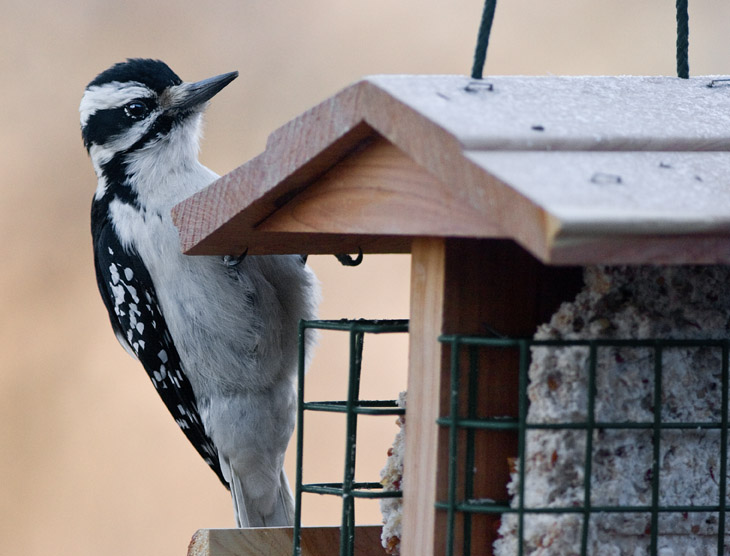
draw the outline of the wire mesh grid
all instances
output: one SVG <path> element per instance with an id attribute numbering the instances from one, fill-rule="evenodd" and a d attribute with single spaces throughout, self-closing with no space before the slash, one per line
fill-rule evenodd
<path id="1" fill-rule="evenodd" d="M 641 533 L 648 550 L 640 554 L 660 555 L 658 543 L 661 521 L 667 515 L 674 514 L 687 521 L 690 515 L 711 515 L 712 528 L 716 529 L 714 547 L 703 553 L 723 555 L 729 553 L 724 540 L 727 505 L 728 344 L 728 340 L 682 340 L 660 339 L 636 340 L 540 340 L 444 335 L 439 339 L 450 347 L 451 362 L 450 413 L 437 421 L 439 425 L 447 428 L 449 440 L 448 499 L 437 502 L 436 508 L 446 512 L 446 556 L 484 553 L 485 547 L 475 547 L 471 537 L 472 519 L 479 514 L 499 515 L 503 519 L 516 519 L 516 552 L 520 556 L 529 553 L 525 542 L 526 521 L 529 516 L 569 515 L 578 516 L 579 531 L 572 531 L 578 550 L 570 552 L 583 556 L 589 554 L 589 536 L 592 521 L 612 515 L 642 514 L 649 523 Z M 540 422 L 528 417 L 528 385 L 532 353 L 535 348 L 556 350 L 580 348 L 588 352 L 585 367 L 585 418 L 563 422 Z M 651 457 L 645 479 L 650 483 L 650 504 L 625 503 L 603 504 L 594 503 L 596 449 L 595 440 L 608 431 L 644 431 L 649 440 Z M 528 504 L 525 497 L 529 482 L 526 466 L 531 431 L 571 431 L 583 435 L 582 480 L 577 497 L 569 505 L 557 505 L 552 501 Z M 720 367 L 716 409 L 710 420 L 688 421 L 662 416 L 664 361 L 672 349 L 716 349 Z M 716 484 L 716 503 L 699 505 L 688 499 L 680 503 L 662 504 L 664 491 L 673 485 L 663 485 L 660 459 L 663 454 L 662 441 L 665 434 L 690 435 L 698 431 L 713 431 L 719 438 L 715 455 L 720 467 L 711 478 Z M 645 420 L 600 420 L 596 413 L 597 387 L 597 363 L 602 349 L 646 349 L 651 356 L 646 358 L 653 376 L 653 386 L 647 390 L 651 401 L 647 405 L 653 417 Z M 511 500 L 473 500 L 474 480 L 475 434 L 479 431 L 501 431 L 517 435 L 517 460 L 513 462 L 511 472 L 513 489 Z M 518 361 L 518 417 L 478 418 L 475 395 L 480 375 L 479 350 L 515 350 Z M 506 462 L 481 462 L 482 467 L 488 469 Z"/>
<path id="2" fill-rule="evenodd" d="M 359 400 L 364 340 L 366 334 L 406 333 L 408 329 L 408 320 L 321 320 L 301 321 L 299 327 L 298 405 L 297 424 L 297 442 L 294 531 L 293 536 L 293 556 L 301 555 L 301 535 L 302 493 L 338 496 L 342 498 L 342 515 L 340 529 L 340 556 L 354 556 L 355 532 L 355 500 L 359 498 L 379 499 L 402 497 L 402 491 L 385 491 L 381 482 L 355 482 L 357 428 L 359 415 L 376 416 L 403 415 L 406 411 L 397 405 L 397 400 Z M 308 330 L 324 330 L 345 332 L 349 334 L 349 355 L 347 393 L 347 400 L 305 402 L 305 335 Z M 346 421 L 343 482 L 303 484 L 303 452 L 305 428 L 305 411 L 343 413 Z"/>

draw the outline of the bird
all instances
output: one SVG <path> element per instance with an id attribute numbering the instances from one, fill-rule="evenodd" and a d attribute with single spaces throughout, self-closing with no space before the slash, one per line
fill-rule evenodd
<path id="1" fill-rule="evenodd" d="M 181 252 L 177 230 L 170 215 L 172 207 L 220 177 L 198 161 L 202 114 L 211 99 L 239 75 L 236 71 L 194 82 L 185 82 L 162 60 L 130 58 L 99 73 L 85 88 L 79 108 L 82 139 L 98 179 L 91 206 L 91 230 L 96 280 L 115 334 L 121 346 L 142 364 L 159 395 L 188 439 L 231 493 L 237 527 L 287 526 L 293 523 L 293 497 L 283 466 L 285 452 L 295 425 L 299 320 L 316 318 L 320 283 L 302 255 L 271 255 L 187 256 Z"/>

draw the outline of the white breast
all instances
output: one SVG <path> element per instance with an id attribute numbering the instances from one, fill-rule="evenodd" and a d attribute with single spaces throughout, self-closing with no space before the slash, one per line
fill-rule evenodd
<path id="1" fill-rule="evenodd" d="M 182 359 L 185 371 L 198 397 L 207 397 L 215 392 L 220 393 L 267 389 L 284 375 L 292 376 L 295 371 L 297 330 L 298 319 L 314 317 L 319 297 L 314 274 L 295 256 L 246 257 L 236 268 L 229 268 L 220 257 L 192 257 L 183 255 L 180 251 L 177 231 L 167 211 L 160 217 L 149 212 L 145 215 L 133 207 L 114 200 L 110 207 L 117 230 L 124 243 L 136 249 L 150 272 L 168 328 Z"/>

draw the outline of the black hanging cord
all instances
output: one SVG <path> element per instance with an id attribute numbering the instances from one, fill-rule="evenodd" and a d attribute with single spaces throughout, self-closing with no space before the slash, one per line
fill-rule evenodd
<path id="1" fill-rule="evenodd" d="M 685 79 L 689 77 L 689 58 L 688 54 L 689 42 L 689 27 L 688 0 L 676 0 L 676 11 L 677 31 L 676 48 L 677 76 Z M 486 56 L 497 0 L 485 0 L 477 41 L 471 75 L 472 79 L 482 79 Z"/>
<path id="2" fill-rule="evenodd" d="M 480 25 L 471 76 L 474 79 L 482 79 L 488 45 L 496 6 L 497 0 L 485 0 L 484 8 Z"/>
<path id="3" fill-rule="evenodd" d="M 689 76 L 689 62 L 688 58 L 689 34 L 688 0 L 676 0 L 676 9 L 677 33 L 676 46 L 677 74 L 679 78 L 687 79 Z"/>

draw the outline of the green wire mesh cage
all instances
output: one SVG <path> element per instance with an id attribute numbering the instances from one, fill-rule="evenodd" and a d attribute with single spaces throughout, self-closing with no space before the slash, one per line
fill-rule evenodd
<path id="1" fill-rule="evenodd" d="M 308 493 L 342 497 L 342 515 L 340 529 L 340 556 L 353 556 L 355 543 L 355 500 L 359 498 L 379 499 L 402 497 L 402 491 L 385 490 L 380 482 L 355 482 L 355 476 L 358 420 L 359 416 L 403 415 L 406 411 L 397 405 L 397 400 L 360 400 L 360 387 L 364 341 L 366 334 L 377 334 L 407 333 L 408 329 L 408 320 L 325 320 L 301 321 L 299 328 L 299 355 L 296 480 L 293 555 L 300 555 L 302 504 L 302 493 Z M 346 332 L 349 336 L 349 353 L 347 399 L 340 401 L 305 401 L 305 335 L 308 330 L 323 330 Z M 303 452 L 305 428 L 305 412 L 330 412 L 343 414 L 346 421 L 343 482 L 303 484 Z"/>
<path id="2" fill-rule="evenodd" d="M 474 522 L 484 516 L 502 517 L 494 554 L 603 554 L 600 543 L 629 547 L 609 554 L 662 554 L 662 538 L 684 539 L 685 547 L 671 554 L 729 554 L 725 539 L 727 500 L 728 340 L 540 340 L 444 335 L 439 340 L 448 346 L 451 360 L 450 412 L 437 422 L 449 433 L 448 496 L 436 504 L 446 515 L 446 556 L 480 554 L 488 551 L 471 535 Z M 476 394 L 484 387 L 485 369 L 499 352 L 511 352 L 518 362 L 517 416 L 485 416 Z M 511 462 L 480 460 L 478 435 L 489 432 L 503 435 L 506 442 L 516 437 L 516 459 Z M 506 500 L 479 499 L 476 486 L 484 474 L 508 464 L 511 479 Z M 707 380 L 693 379 L 677 384 L 676 367 L 689 361 L 711 369 Z M 547 405 L 544 401 L 567 387 L 574 402 L 572 409 Z M 567 386 L 554 370 L 572 362 L 580 372 Z M 609 409 L 622 397 L 633 401 L 613 411 Z M 533 376 L 542 365 L 544 381 Z"/>

